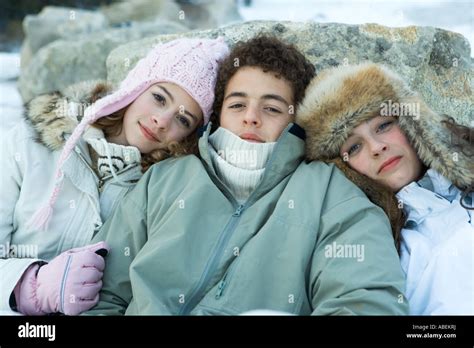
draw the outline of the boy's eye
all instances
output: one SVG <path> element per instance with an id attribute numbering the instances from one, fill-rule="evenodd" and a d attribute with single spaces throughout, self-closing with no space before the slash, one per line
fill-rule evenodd
<path id="1" fill-rule="evenodd" d="M 244 107 L 244 105 L 240 103 L 235 103 L 237 104 L 233 104 L 229 106 L 229 108 L 234 109 L 236 109 Z"/>
<path id="2" fill-rule="evenodd" d="M 271 107 L 266 107 L 265 109 L 270 112 L 275 113 L 282 113 L 281 111 L 275 108 Z"/>
<path id="3" fill-rule="evenodd" d="M 153 93 L 153 96 L 157 102 L 161 104 L 163 107 L 166 103 L 166 99 L 162 95 L 155 93 Z"/>

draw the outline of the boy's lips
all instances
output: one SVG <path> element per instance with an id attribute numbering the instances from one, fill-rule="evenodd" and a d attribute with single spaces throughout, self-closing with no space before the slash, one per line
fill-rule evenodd
<path id="1" fill-rule="evenodd" d="M 240 136 L 240 138 L 251 142 L 258 142 L 263 143 L 264 141 L 257 135 L 253 133 L 242 133 Z"/>
<path id="2" fill-rule="evenodd" d="M 378 174 L 379 174 L 386 171 L 391 169 L 397 165 L 402 157 L 403 156 L 394 156 L 385 161 L 380 167 L 377 173 Z"/>
<path id="3" fill-rule="evenodd" d="M 152 131 L 147 127 L 138 122 L 140 130 L 145 137 L 146 138 L 151 141 L 160 142 L 156 135 L 154 135 Z"/>

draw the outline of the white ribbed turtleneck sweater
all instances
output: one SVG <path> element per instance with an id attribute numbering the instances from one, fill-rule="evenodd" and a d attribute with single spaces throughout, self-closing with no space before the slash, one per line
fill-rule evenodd
<path id="1" fill-rule="evenodd" d="M 268 143 L 255 143 L 244 140 L 239 137 L 225 128 L 219 127 L 214 133 L 209 136 L 210 150 L 211 159 L 218 176 L 231 191 L 239 203 L 245 202 L 262 178 L 267 162 L 273 151 L 276 142 Z"/>

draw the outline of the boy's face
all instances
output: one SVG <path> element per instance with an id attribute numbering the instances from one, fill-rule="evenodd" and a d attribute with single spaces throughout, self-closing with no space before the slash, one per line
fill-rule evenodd
<path id="1" fill-rule="evenodd" d="M 290 82 L 282 78 L 278 79 L 272 72 L 265 73 L 262 69 L 255 67 L 241 67 L 229 81 L 226 87 L 220 117 L 220 125 L 245 140 L 251 142 L 275 142 L 285 128 L 293 119 L 293 91 Z"/>
<path id="2" fill-rule="evenodd" d="M 342 146 L 340 155 L 344 158 L 353 169 L 384 185 L 389 187 L 396 192 L 411 182 L 417 179 L 422 173 L 422 164 L 413 148 L 409 143 L 405 135 L 400 128 L 396 118 L 392 117 L 377 116 L 368 121 L 361 124 L 353 130 L 351 135 Z"/>

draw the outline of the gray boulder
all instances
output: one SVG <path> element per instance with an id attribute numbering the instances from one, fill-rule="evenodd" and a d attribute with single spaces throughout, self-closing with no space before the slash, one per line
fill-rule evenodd
<path id="1" fill-rule="evenodd" d="M 27 66 L 32 56 L 42 47 L 58 39 L 72 39 L 79 35 L 87 35 L 105 29 L 108 25 L 108 21 L 102 13 L 95 11 L 82 10 L 74 8 L 63 7 L 45 6 L 39 14 L 35 15 L 27 15 L 23 21 L 23 28 L 26 40 L 23 42 L 22 53 L 22 66 Z"/>
<path id="2" fill-rule="evenodd" d="M 196 0 L 192 1 L 186 0 L 177 0 L 177 2 L 181 8 L 179 15 L 179 19 L 188 27 L 191 29 L 207 29 L 214 28 L 233 23 L 242 22 L 243 20 L 238 10 L 237 4 L 235 0 Z"/>
<path id="3" fill-rule="evenodd" d="M 153 21 L 160 20 L 179 21 L 179 14 L 180 8 L 173 0 L 136 0 L 132 1 L 123 1 L 114 3 L 108 6 L 101 7 L 101 11 L 105 16 L 110 24 L 113 26 L 128 22 Z"/>
<path id="4" fill-rule="evenodd" d="M 106 79 L 105 61 L 110 51 L 121 44 L 151 36 L 185 32 L 190 29 L 221 25 L 228 22 L 241 20 L 234 0 L 179 1 L 179 4 L 171 0 L 135 0 L 117 2 L 107 6 L 103 6 L 97 11 L 80 10 L 75 8 L 47 6 L 39 14 L 27 16 L 23 23 L 25 38 L 21 51 L 21 72 L 18 87 L 24 103 L 37 95 L 63 89 L 71 84 L 88 79 Z M 128 60 L 124 58 L 123 65 L 128 67 Z"/>
<path id="5" fill-rule="evenodd" d="M 28 65 L 22 69 L 18 84 L 23 101 L 27 102 L 37 95 L 57 90 L 61 90 L 74 83 L 86 80 L 97 79 L 106 79 L 106 59 L 111 50 L 122 44 L 150 36 L 188 31 L 188 29 L 176 22 L 171 22 L 163 20 L 158 23 L 150 22 L 133 23 L 127 27 L 111 29 L 104 31 L 67 40 L 63 39 L 52 42 L 40 49 Z"/>

